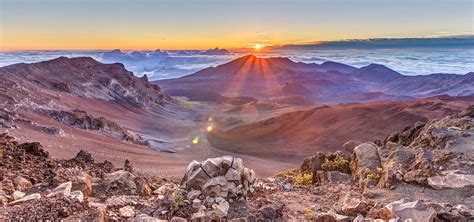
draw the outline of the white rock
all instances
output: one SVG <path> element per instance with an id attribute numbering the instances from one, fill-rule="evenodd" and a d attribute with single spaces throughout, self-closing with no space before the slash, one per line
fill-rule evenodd
<path id="1" fill-rule="evenodd" d="M 380 210 L 380 214 L 386 219 L 390 219 L 399 218 L 403 221 L 408 220 L 420 222 L 429 222 L 433 220 L 436 214 L 434 210 L 428 207 L 423 201 L 418 200 L 413 202 L 403 203 L 403 201 L 396 201 L 389 204 Z"/>
<path id="2" fill-rule="evenodd" d="M 466 186 L 473 185 L 474 185 L 474 175 L 466 174 L 460 174 L 453 172 L 443 172 L 444 176 L 439 176 L 429 177 L 428 180 L 428 185 L 435 189 L 452 188 L 462 188 Z"/>
<path id="3" fill-rule="evenodd" d="M 23 203 L 28 201 L 40 199 L 41 197 L 42 196 L 38 193 L 34 193 L 36 194 L 32 194 L 24 197 L 20 199 L 14 201 L 8 204 L 10 205 L 14 205 Z"/>
<path id="4" fill-rule="evenodd" d="M 48 197 L 61 196 L 68 197 L 70 194 L 72 186 L 72 182 L 70 181 L 65 183 L 64 183 L 60 185 L 51 191 L 47 196 Z"/>
<path id="5" fill-rule="evenodd" d="M 130 218 L 135 216 L 135 212 L 133 208 L 130 206 L 127 206 L 123 207 L 119 209 L 119 213 L 121 217 Z"/>
<path id="6" fill-rule="evenodd" d="M 76 199 L 80 201 L 78 202 L 81 202 L 81 204 L 84 200 L 84 196 L 82 192 L 83 191 L 78 190 L 76 191 L 71 192 L 69 196 L 71 200 L 72 199 Z"/>
<path id="7" fill-rule="evenodd" d="M 23 198 L 25 195 L 25 193 L 23 192 L 18 191 L 14 191 L 13 194 L 13 199 L 16 200 Z"/>

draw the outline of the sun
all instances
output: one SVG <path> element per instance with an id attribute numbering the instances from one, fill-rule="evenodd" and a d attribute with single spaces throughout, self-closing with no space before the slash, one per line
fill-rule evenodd
<path id="1" fill-rule="evenodd" d="M 260 44 L 255 44 L 254 47 L 254 49 L 258 51 L 264 47 Z"/>

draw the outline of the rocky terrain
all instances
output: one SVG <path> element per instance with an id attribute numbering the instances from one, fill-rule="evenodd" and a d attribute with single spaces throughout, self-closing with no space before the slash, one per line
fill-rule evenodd
<path id="1" fill-rule="evenodd" d="M 187 167 L 181 181 L 170 180 L 166 178 L 145 176 L 133 169 L 133 161 L 126 161 L 121 168 L 107 161 L 97 162 L 87 151 L 81 151 L 72 159 L 61 160 L 51 158 L 39 143 L 19 143 L 5 133 L 0 136 L 1 155 L 0 164 L 1 189 L 0 194 L 1 201 L 0 214 L 3 220 L 56 220 L 60 219 L 94 221 L 159 221 L 163 220 L 178 221 L 274 221 L 297 220 L 320 221 L 368 221 L 376 219 L 400 221 L 470 221 L 474 219 L 474 149 L 474 106 L 462 113 L 420 123 L 389 135 L 384 140 L 368 141 L 348 141 L 341 147 L 341 151 L 333 153 L 319 152 L 305 159 L 299 169 L 291 169 L 268 178 L 259 177 L 252 169 L 245 167 L 244 160 L 230 156 L 211 158 L 201 162 L 193 161 Z"/>

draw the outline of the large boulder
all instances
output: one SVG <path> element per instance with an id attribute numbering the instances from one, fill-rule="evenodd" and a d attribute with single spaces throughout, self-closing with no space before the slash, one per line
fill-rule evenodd
<path id="1" fill-rule="evenodd" d="M 194 208 L 199 209 L 192 217 L 192 220 L 206 220 L 210 218 L 217 219 L 225 217 L 229 210 L 229 201 L 235 200 L 239 197 L 245 196 L 250 191 L 254 191 L 253 185 L 256 183 L 256 176 L 254 170 L 244 167 L 242 159 L 229 156 L 222 156 L 224 157 L 210 158 L 202 162 L 193 161 L 189 164 L 181 183 L 182 191 L 179 192 L 181 196 L 192 204 Z"/>
<path id="2" fill-rule="evenodd" d="M 436 215 L 436 211 L 432 209 L 422 201 L 418 200 L 416 201 L 404 203 L 403 201 L 396 201 L 391 203 L 387 205 L 379 211 L 379 216 L 383 219 L 388 220 L 396 218 L 403 221 L 408 221 L 406 220 L 421 222 L 432 222 Z"/>
<path id="3" fill-rule="evenodd" d="M 443 175 L 430 177 L 426 180 L 428 181 L 428 185 L 435 189 L 452 188 L 462 188 L 468 186 L 473 186 L 474 188 L 474 175 L 470 174 L 462 174 L 454 172 L 444 172 L 441 174 Z"/>
<path id="4" fill-rule="evenodd" d="M 381 159 L 382 166 L 383 170 L 383 174 L 381 178 L 380 185 L 383 187 L 388 188 L 395 185 L 398 182 L 404 180 L 404 176 L 408 171 L 415 158 L 415 152 L 414 150 L 392 142 L 387 142 L 385 145 L 378 148 L 378 152 Z"/>
<path id="5" fill-rule="evenodd" d="M 371 186 L 377 184 L 380 177 L 379 172 L 381 168 L 381 161 L 378 153 L 377 148 L 374 144 L 368 143 L 363 143 L 354 148 L 352 155 L 352 159 L 350 165 L 354 180 L 358 182 L 360 187 Z"/>

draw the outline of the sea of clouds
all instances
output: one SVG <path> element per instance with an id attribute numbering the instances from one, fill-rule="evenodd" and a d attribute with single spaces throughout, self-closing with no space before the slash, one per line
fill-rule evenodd
<path id="1" fill-rule="evenodd" d="M 360 67 L 375 63 L 382 64 L 399 72 L 406 75 L 423 75 L 435 73 L 465 74 L 469 72 L 474 72 L 474 49 L 450 48 L 414 48 L 370 49 L 279 49 L 257 55 L 264 57 L 280 56 L 287 57 L 295 61 L 310 63 L 322 63 L 326 61 L 333 61 L 348 64 L 356 67 Z M 0 67 L 16 63 L 30 63 L 43 61 L 63 56 L 70 57 L 89 56 L 101 62 L 108 63 L 122 62 L 125 67 L 139 76 L 146 74 L 152 80 L 175 78 L 194 73 L 205 68 L 225 63 L 246 54 L 246 52 L 232 52 L 222 49 L 212 49 L 207 51 L 189 50 L 181 50 L 165 51 L 161 50 L 149 51 L 124 51 L 120 50 L 104 51 L 24 51 L 0 52 Z"/>

